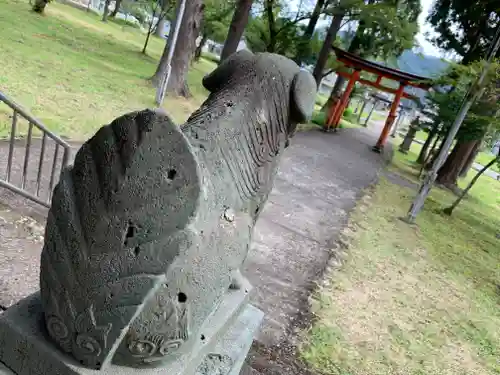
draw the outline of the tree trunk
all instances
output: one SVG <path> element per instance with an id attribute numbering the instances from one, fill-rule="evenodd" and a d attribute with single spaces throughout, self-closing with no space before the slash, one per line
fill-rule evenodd
<path id="1" fill-rule="evenodd" d="M 326 111 L 332 105 L 336 98 L 340 96 L 340 93 L 346 81 L 344 77 L 338 75 L 334 86 L 327 101 L 323 107 L 321 111 Z M 361 39 L 365 29 L 364 24 L 363 26 L 362 21 L 356 32 L 356 34 L 351 43 L 349 47 L 348 52 L 355 54 L 359 54 L 361 47 Z"/>
<path id="2" fill-rule="evenodd" d="M 428 152 L 433 140 L 437 133 L 433 128 L 429 133 L 427 138 L 422 148 L 416 161 L 419 164 L 423 165 L 425 162 Z"/>
<path id="3" fill-rule="evenodd" d="M 443 210 L 444 214 L 451 215 L 453 211 L 468 193 L 483 173 L 487 170 L 494 164 L 499 161 L 498 160 L 497 158 L 494 158 L 485 166 L 478 172 L 470 182 L 465 190 L 464 189 L 458 198 L 457 198 L 451 206 Z"/>
<path id="4" fill-rule="evenodd" d="M 361 20 L 357 29 L 354 37 L 349 46 L 348 51 L 353 54 L 360 54 L 361 49 L 362 37 L 366 28 L 364 20 Z M 344 77 L 338 76 L 329 98 L 323 107 L 321 111 L 326 111 L 333 103 L 337 97 L 339 97 L 342 88 L 346 80 Z M 375 0 L 368 0 L 367 4 L 369 5 L 375 3 Z"/>
<path id="5" fill-rule="evenodd" d="M 203 13 L 203 0 L 188 0 L 185 5 L 185 9 L 183 18 L 179 32 L 179 39 L 176 44 L 171 65 L 171 73 L 166 92 L 179 96 L 189 97 L 190 94 L 186 79 L 192 57 L 196 48 L 196 40 L 199 34 L 201 21 Z M 173 29 L 176 21 L 173 21 L 170 30 L 168 39 L 161 58 L 154 75 L 151 79 L 156 88 L 160 81 L 166 74 L 168 67 L 168 61 L 167 60 L 168 52 L 174 33 Z M 176 17 L 179 15 L 181 1 L 177 3 Z"/>
<path id="6" fill-rule="evenodd" d="M 274 53 L 276 48 L 277 40 L 277 32 L 275 26 L 275 20 L 273 8 L 274 0 L 265 0 L 265 13 L 267 17 L 267 20 L 269 32 L 269 42 L 266 49 L 267 52 Z"/>
<path id="7" fill-rule="evenodd" d="M 109 7 L 111 0 L 105 0 L 103 15 L 102 20 L 103 22 L 107 22 L 108 15 L 109 9 Z"/>
<path id="8" fill-rule="evenodd" d="M 332 52 L 332 45 L 336 38 L 338 32 L 340 28 L 344 14 L 339 14 L 334 16 L 331 23 L 326 35 L 325 40 L 319 54 L 318 59 L 313 72 L 313 75 L 316 81 L 318 88 L 320 84 L 323 77 L 323 72 L 324 70 L 331 52 Z"/>
<path id="9" fill-rule="evenodd" d="M 208 39 L 208 35 L 207 34 L 203 34 L 201 39 L 197 47 L 196 48 L 194 55 L 194 61 L 197 62 L 201 57 L 203 48 L 206 43 Z"/>
<path id="10" fill-rule="evenodd" d="M 34 4 L 32 8 L 33 11 L 40 14 L 43 14 L 47 4 L 48 4 L 48 0 L 35 0 Z"/>
<path id="11" fill-rule="evenodd" d="M 114 9 L 109 16 L 110 18 L 116 17 L 116 16 L 119 11 L 121 6 L 122 0 L 115 0 L 115 7 Z"/>
<path id="12" fill-rule="evenodd" d="M 438 172 L 436 182 L 450 188 L 454 188 L 456 186 L 459 175 L 467 160 L 469 156 L 473 150 L 477 140 L 473 140 L 471 141 L 457 142 L 455 146 L 443 165 L 441 167 Z"/>
<path id="13" fill-rule="evenodd" d="M 145 41 L 142 51 L 143 52 L 141 53 L 146 55 L 146 52 L 149 41 L 152 31 L 153 27 L 154 17 L 152 17 L 149 25 L 148 30 Z"/>
<path id="14" fill-rule="evenodd" d="M 435 140 L 433 144 L 430 148 L 429 152 L 428 152 L 420 170 L 419 174 L 419 178 L 421 177 L 424 171 L 427 171 L 431 169 L 432 165 L 435 160 L 435 156 L 437 156 L 436 150 L 440 139 L 439 133 L 436 133 Z"/>
<path id="15" fill-rule="evenodd" d="M 154 24 L 154 20 L 160 5 L 159 1 L 156 1 L 154 7 L 152 11 L 151 18 L 149 23 L 148 30 L 143 48 L 142 53 L 142 54 L 146 54 L 146 50 L 149 42 L 150 37 L 153 32 L 155 26 Z M 158 16 L 158 20 L 156 24 L 157 29 L 160 23 L 162 19 L 163 20 L 165 16 L 164 12 L 160 10 L 160 12 Z"/>
<path id="16" fill-rule="evenodd" d="M 325 4 L 327 0 L 317 0 L 316 4 L 309 20 L 309 22 L 300 41 L 298 45 L 295 61 L 300 66 L 309 49 L 309 43 L 314 33 L 315 28 Z"/>
<path id="17" fill-rule="evenodd" d="M 220 57 L 220 61 L 222 61 L 232 54 L 236 52 L 238 46 L 246 26 L 248 22 L 250 11 L 252 6 L 253 0 L 239 0 L 237 5 L 229 28 L 227 37 Z"/>
<path id="18" fill-rule="evenodd" d="M 474 146 L 474 147 L 472 151 L 459 174 L 459 177 L 463 178 L 467 175 L 473 164 L 480 150 L 482 141 L 478 141 Z"/>

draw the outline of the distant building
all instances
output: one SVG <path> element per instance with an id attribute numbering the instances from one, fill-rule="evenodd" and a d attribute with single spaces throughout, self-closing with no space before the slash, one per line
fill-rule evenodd
<path id="1" fill-rule="evenodd" d="M 218 43 L 208 39 L 203 48 L 203 52 L 211 53 L 219 57 L 220 57 L 223 48 L 223 44 Z M 237 52 L 243 49 L 250 51 L 250 49 L 243 38 L 241 39 L 239 43 L 237 48 Z M 198 38 L 197 43 L 199 43 L 201 39 L 201 38 L 202 37 Z"/>
<path id="2" fill-rule="evenodd" d="M 325 96 L 329 96 L 332 90 L 335 83 L 337 77 L 336 73 L 332 72 L 324 77 L 321 81 L 321 82 L 318 88 L 318 93 Z M 302 68 L 306 69 L 312 73 L 314 69 L 314 65 L 302 65 Z"/>
<path id="3" fill-rule="evenodd" d="M 494 155 L 500 155 L 500 140 L 497 140 L 494 144 L 492 148 L 491 153 Z"/>
<path id="4" fill-rule="evenodd" d="M 164 39 L 167 39 L 170 31 L 171 26 L 169 21 L 158 22 L 158 18 L 156 17 L 155 16 L 153 25 L 159 25 L 156 27 L 163 27 L 163 31 L 159 35 L 157 32 L 157 36 L 158 35 Z"/>

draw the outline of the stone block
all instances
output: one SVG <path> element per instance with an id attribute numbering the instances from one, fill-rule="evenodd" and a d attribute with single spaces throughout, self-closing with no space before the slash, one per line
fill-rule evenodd
<path id="1" fill-rule="evenodd" d="M 192 352 L 171 363 L 156 368 L 133 368 L 113 364 L 103 370 L 89 369 L 77 363 L 74 359 L 60 351 L 49 338 L 43 324 L 43 315 L 39 293 L 33 294 L 12 307 L 0 317 L 0 375 L 139 375 L 158 375 L 162 374 L 177 375 L 238 375 L 263 317 L 263 312 L 248 304 L 248 294 L 242 290 L 231 293 L 224 300 L 205 326 L 204 334 Z"/>

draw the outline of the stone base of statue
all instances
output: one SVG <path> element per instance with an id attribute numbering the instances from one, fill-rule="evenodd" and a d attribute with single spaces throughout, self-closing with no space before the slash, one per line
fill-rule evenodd
<path id="1" fill-rule="evenodd" d="M 230 290 L 213 315 L 208 320 L 201 336 L 191 352 L 173 362 L 152 368 L 139 368 L 124 367 L 112 364 L 101 370 L 87 369 L 53 345 L 45 329 L 40 294 L 36 293 L 22 300 L 0 316 L 0 375 L 94 375 L 136 375 L 140 374 L 147 375 L 165 374 L 172 375 L 238 375 L 263 318 L 263 313 L 248 303 L 249 284 L 245 288 Z"/>

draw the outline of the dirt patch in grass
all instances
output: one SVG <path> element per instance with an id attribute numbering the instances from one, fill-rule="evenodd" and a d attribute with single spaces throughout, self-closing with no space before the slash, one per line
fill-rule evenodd
<path id="1" fill-rule="evenodd" d="M 311 366 L 328 374 L 356 375 L 361 374 L 444 374 L 498 374 L 500 370 L 500 298 L 495 287 L 500 279 L 500 243 L 496 235 L 500 222 L 500 208 L 490 200 L 470 199 L 450 219 L 436 212 L 451 202 L 454 197 L 443 191 L 435 190 L 416 226 L 410 226 L 397 219 L 406 213 L 414 194 L 412 190 L 382 180 L 374 192 L 370 203 L 358 207 L 352 218 L 358 229 L 352 236 L 348 259 L 340 271 L 331 272 L 313 302 L 313 308 L 318 318 L 316 324 L 304 336 L 305 342 L 301 348 L 301 355 Z"/>
<path id="2" fill-rule="evenodd" d="M 53 2 L 49 5 L 45 17 L 31 12 L 28 2 L 17 0 L 0 1 L 0 28 L 3 32 L 3 41 L 0 45 L 0 56 L 6 56 L 0 67 L 0 88 L 48 126 L 52 131 L 74 140 L 82 140 L 89 137 L 101 126 L 108 123 L 121 114 L 135 110 L 154 107 L 155 90 L 147 79 L 153 75 L 165 44 L 165 40 L 155 37 L 151 38 L 147 56 L 140 53 L 145 37 L 138 29 L 109 22 L 102 23 L 96 15 Z M 216 63 L 204 59 L 193 65 L 188 76 L 188 83 L 193 94 L 191 99 L 167 98 L 164 107 L 176 123 L 182 123 L 195 108 L 206 98 L 207 92 L 201 85 L 202 77 L 216 67 Z M 0 108 L 0 136 L 9 136 L 11 111 L 3 104 Z"/>

